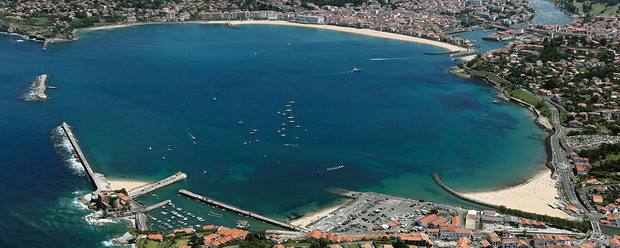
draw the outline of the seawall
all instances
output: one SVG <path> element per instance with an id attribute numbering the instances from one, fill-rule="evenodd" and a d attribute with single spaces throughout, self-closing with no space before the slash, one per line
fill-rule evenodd
<path id="1" fill-rule="evenodd" d="M 46 100 L 49 98 L 48 97 L 45 93 L 46 87 L 47 89 L 46 83 L 48 76 L 47 74 L 43 74 L 39 76 L 38 76 L 36 81 L 34 82 L 33 83 L 32 88 L 33 92 L 33 96 L 35 100 Z"/>
<path id="2" fill-rule="evenodd" d="M 71 129 L 67 123 L 63 122 L 61 126 L 66 136 L 69 140 L 72 146 L 75 155 L 83 166 L 89 179 L 94 186 L 96 191 L 112 191 L 109 184 L 105 178 L 103 174 L 97 173 L 93 170 L 91 166 L 86 159 L 86 158 L 79 146 L 78 141 L 73 134 Z"/>
<path id="3" fill-rule="evenodd" d="M 222 202 L 212 199 L 208 197 L 196 194 L 184 189 L 179 190 L 179 194 L 185 195 L 215 206 L 235 212 L 244 215 L 266 222 L 270 224 L 282 227 L 291 230 L 303 232 L 308 232 L 308 230 L 304 228 L 293 225 L 262 215 Z"/>
<path id="4" fill-rule="evenodd" d="M 443 183 L 438 173 L 432 173 L 431 175 L 437 184 L 449 193 L 460 199 L 477 204 L 488 207 L 496 209 L 499 209 L 500 206 L 483 202 L 472 198 L 466 197 L 468 196 L 463 195 L 452 189 Z"/>

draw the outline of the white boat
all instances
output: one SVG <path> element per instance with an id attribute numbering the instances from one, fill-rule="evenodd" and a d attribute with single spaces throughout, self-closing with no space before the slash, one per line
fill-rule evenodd
<path id="1" fill-rule="evenodd" d="M 250 225 L 247 220 L 238 220 L 237 223 L 236 227 L 240 229 L 245 229 L 249 228 Z"/>
<path id="2" fill-rule="evenodd" d="M 150 151 L 151 149 L 152 151 L 152 147 L 150 146 L 146 149 Z"/>
<path id="3" fill-rule="evenodd" d="M 213 101 L 216 101 L 216 97 L 213 97 Z"/>
<path id="4" fill-rule="evenodd" d="M 286 109 L 286 112 L 291 112 L 293 110 L 289 108 L 290 109 Z"/>
<path id="5" fill-rule="evenodd" d="M 237 123 L 240 124 L 244 124 L 243 120 L 241 120 Z"/>
<path id="6" fill-rule="evenodd" d="M 345 166 L 343 165 L 342 165 L 335 167 L 327 168 L 327 171 L 331 171 L 341 169 Z"/>
<path id="7" fill-rule="evenodd" d="M 356 67 L 352 69 L 352 72 L 357 72 L 361 71 L 361 68 Z"/>
<path id="8" fill-rule="evenodd" d="M 284 137 L 287 135 L 284 133 L 283 133 L 279 136 Z"/>

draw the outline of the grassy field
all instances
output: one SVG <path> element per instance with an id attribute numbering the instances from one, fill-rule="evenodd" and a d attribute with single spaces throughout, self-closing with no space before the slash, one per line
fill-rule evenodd
<path id="1" fill-rule="evenodd" d="M 612 6 L 610 7 L 600 3 L 595 3 L 597 4 L 592 4 L 592 8 L 589 12 L 590 14 L 597 15 L 603 15 L 607 16 L 614 15 L 619 15 L 619 13 L 617 12 L 620 5 Z M 584 13 L 583 9 L 583 5 L 586 3 L 590 3 L 589 1 L 582 3 L 580 3 L 576 1 L 572 2 L 578 10 L 579 14 L 580 14 Z"/>
<path id="2" fill-rule="evenodd" d="M 530 104 L 535 106 L 541 102 L 541 101 L 537 99 L 533 96 L 521 90 L 514 90 L 510 92 L 510 95 L 514 97 L 522 100 Z"/>

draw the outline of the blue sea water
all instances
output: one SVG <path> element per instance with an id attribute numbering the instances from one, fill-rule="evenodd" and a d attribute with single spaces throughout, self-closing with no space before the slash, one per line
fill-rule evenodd
<path id="1" fill-rule="evenodd" d="M 222 211 L 224 218 L 207 217 L 207 212 L 219 210 L 176 195 L 183 188 L 280 219 L 288 219 L 341 200 L 333 191 L 339 189 L 374 191 L 445 203 L 472 206 L 447 194 L 432 181 L 430 174 L 438 171 L 447 184 L 459 190 L 491 189 L 518 182 L 544 168 L 544 133 L 535 125 L 529 111 L 509 103 L 493 104 L 495 90 L 477 81 L 458 78 L 440 70 L 455 65 L 445 56 L 423 56 L 423 52 L 439 52 L 443 49 L 425 45 L 310 28 L 262 25 L 245 25 L 238 31 L 224 25 L 157 25 L 84 32 L 77 41 L 52 43 L 44 53 L 39 42 L 16 42 L 17 36 L 0 35 L 0 49 L 4 62 L 0 70 L 0 141 L 4 149 L 0 150 L 0 190 L 4 198 L 0 205 L 0 247 L 31 246 L 48 242 L 59 247 L 104 246 L 106 241 L 125 232 L 129 222 L 90 224 L 83 219 L 89 213 L 73 200 L 91 191 L 91 185 L 81 171 L 69 162 L 50 132 L 64 121 L 72 125 L 86 155 L 95 168 L 110 178 L 156 180 L 180 171 L 188 174 L 188 179 L 140 199 L 149 204 L 171 198 L 176 205 L 206 218 L 205 223 L 232 226 L 239 216 Z M 20 98 L 33 79 L 44 72 L 50 75 L 48 84 L 59 88 L 48 92 L 51 98 L 44 102 L 26 102 Z M 252 220 L 253 229 L 274 228 Z M 292 112 L 286 112 L 286 104 L 295 99 Z M 278 132 L 285 122 L 286 137 Z M 361 72 L 350 72 L 353 67 L 363 68 Z M 296 124 L 287 123 L 292 113 Z M 326 168 L 341 166 L 345 168 L 330 171 Z M 253 136 L 248 133 L 255 128 L 259 130 Z M 299 147 L 284 147 L 295 143 Z M 153 216 L 164 217 L 156 211 Z"/>

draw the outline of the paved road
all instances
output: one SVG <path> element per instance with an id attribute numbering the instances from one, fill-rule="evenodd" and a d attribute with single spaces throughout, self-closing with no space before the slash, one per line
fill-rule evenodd
<path id="1" fill-rule="evenodd" d="M 555 132 L 550 139 L 550 143 L 552 154 L 552 164 L 556 170 L 552 176 L 559 179 L 569 199 L 565 199 L 564 193 L 560 193 L 560 197 L 582 211 L 589 219 L 593 231 L 591 239 L 598 242 L 602 240 L 603 236 L 598 222 L 597 213 L 592 213 L 585 207 L 581 203 L 575 192 L 575 186 L 571 179 L 572 171 L 568 158 L 568 154 L 560 144 L 564 142 L 563 140 L 568 132 L 561 124 L 560 111 L 559 109 L 566 111 L 563 107 L 555 103 L 547 98 L 543 98 L 526 89 L 522 89 L 536 98 L 545 102 L 545 103 L 550 109 L 552 116 L 552 120 Z M 505 82 L 510 83 L 510 82 L 500 77 Z M 466 66 L 467 69 L 471 69 Z"/>
<path id="2" fill-rule="evenodd" d="M 550 108 L 552 115 L 552 119 L 555 130 L 555 132 L 550 139 L 550 144 L 552 152 L 552 164 L 556 170 L 554 176 L 558 177 L 568 198 L 567 201 L 574 206 L 581 210 L 589 219 L 593 231 L 591 239 L 599 240 L 602 234 L 599 223 L 598 224 L 599 217 L 596 212 L 592 213 L 582 204 L 575 192 L 575 186 L 571 178 L 572 174 L 572 170 L 567 158 L 568 158 L 567 152 L 563 149 L 560 143 L 567 133 L 566 129 L 561 125 L 560 112 L 554 103 L 546 99 L 545 104 Z M 560 197 L 565 198 L 564 194 L 560 194 Z M 586 198 L 583 202 L 587 202 Z"/>

